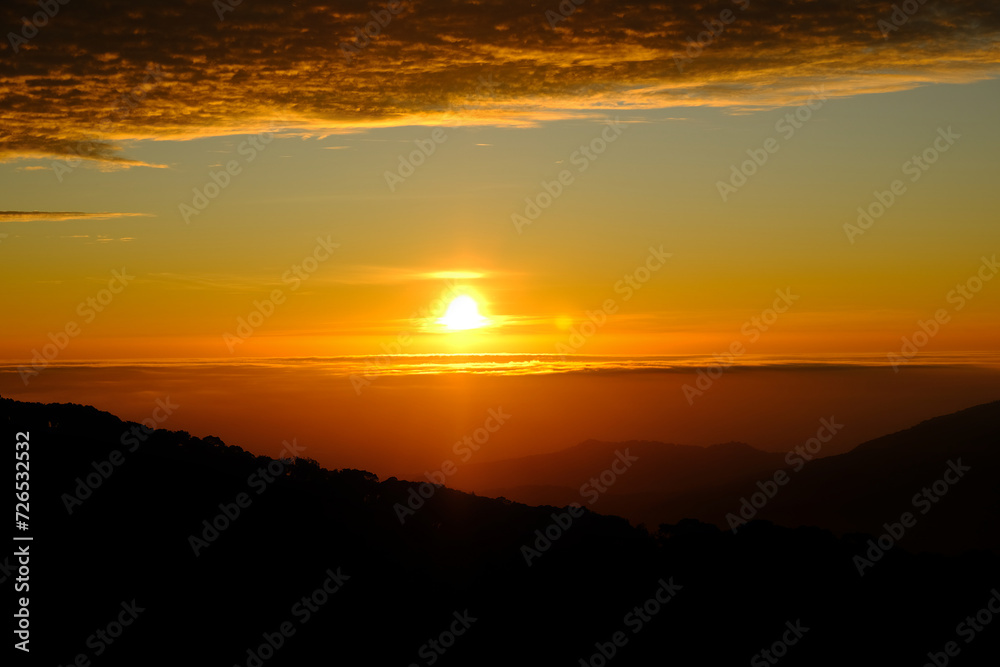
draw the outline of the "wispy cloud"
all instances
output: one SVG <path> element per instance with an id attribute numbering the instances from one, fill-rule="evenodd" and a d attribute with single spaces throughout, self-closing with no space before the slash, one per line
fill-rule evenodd
<path id="1" fill-rule="evenodd" d="M 261 283 L 259 279 L 252 276 L 246 276 L 231 274 L 181 274 L 169 272 L 160 272 L 150 274 L 145 277 L 146 282 L 163 284 L 175 289 L 203 291 L 248 292 L 259 292 L 261 288 Z M 276 280 L 273 284 L 278 284 Z"/>
<path id="2" fill-rule="evenodd" d="M 0 222 L 56 221 L 73 220 L 99 220 L 128 217 L 151 217 L 150 214 L 140 213 L 108 212 L 78 212 L 56 211 L 0 211 Z"/>
<path id="3" fill-rule="evenodd" d="M 202 372 L 225 371 L 241 375 L 251 375 L 261 368 L 318 372 L 348 376 L 352 374 L 377 375 L 437 375 L 460 374 L 494 375 L 601 374 L 691 374 L 700 369 L 718 367 L 720 361 L 707 355 L 666 357 L 660 356 L 625 357 L 545 354 L 517 354 L 513 355 L 485 354 L 464 355 L 460 354 L 416 355 L 393 355 L 392 364 L 373 364 L 377 357 L 357 356 L 282 358 L 171 360 L 137 360 L 53 361 L 51 369 L 81 369 L 85 368 L 118 369 L 129 372 L 151 369 L 184 371 L 187 377 L 201 377 Z M 884 368 L 889 364 L 883 355 L 846 355 L 839 357 L 812 358 L 808 356 L 778 357 L 762 355 L 748 355 L 733 366 L 733 370 L 776 370 L 801 373 Z M 982 368 L 994 373 L 1000 368 L 1000 359 L 993 353 L 971 354 L 932 355 L 920 363 L 921 368 Z M 0 361 L 0 374 L 16 374 L 18 364 L 8 360 Z"/>
<path id="4" fill-rule="evenodd" d="M 441 281 L 453 280 L 462 281 L 479 280 L 489 277 L 495 277 L 496 273 L 489 273 L 482 271 L 460 270 L 429 270 L 416 268 L 368 265 L 342 266 L 330 280 L 334 282 L 346 284 L 366 284 L 370 285 L 393 284 L 432 280 Z"/>
<path id="5" fill-rule="evenodd" d="M 328 275 L 311 279 L 317 283 L 349 285 L 396 285 L 421 281 L 456 281 L 464 282 L 496 276 L 500 274 L 477 271 L 431 271 L 401 267 L 365 266 L 339 266 Z M 160 283 L 175 289 L 257 293 L 263 285 L 281 286 L 282 282 L 278 277 L 279 272 L 270 271 L 263 274 L 223 274 L 219 273 L 190 275 L 167 272 L 151 273 L 144 278 L 148 282 Z"/>

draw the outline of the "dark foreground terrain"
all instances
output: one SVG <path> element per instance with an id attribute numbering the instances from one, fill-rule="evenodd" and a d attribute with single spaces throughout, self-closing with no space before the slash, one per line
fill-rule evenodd
<path id="1" fill-rule="evenodd" d="M 651 533 L 620 518 L 555 507 L 534 507 L 348 470 L 327 471 L 308 459 L 283 462 L 253 455 L 215 439 L 162 430 L 151 432 L 86 406 L 30 404 L 0 398 L 0 421 L 11 452 L 20 432 L 28 432 L 30 445 L 30 530 L 30 592 L 14 593 L 18 559 L 8 553 L 0 573 L 8 599 L 30 595 L 30 664 L 63 665 L 573 665 L 996 665 L 1000 649 L 1000 558 L 994 549 L 996 480 L 958 481 L 924 518 L 908 485 L 892 503 L 887 497 L 896 484 L 887 478 L 875 500 L 879 508 L 895 507 L 884 519 L 896 537 L 863 534 L 751 521 L 734 532 L 690 519 L 662 525 Z M 962 452 L 965 433 L 972 433 L 978 457 L 994 456 L 1000 403 L 947 417 L 955 438 L 939 453 L 919 451 L 921 468 L 929 455 L 942 457 L 931 469 L 943 471 Z M 811 487 L 829 496 L 830 508 L 863 503 L 851 481 L 869 483 L 866 470 L 841 470 L 840 465 L 816 467 Z M 948 531 L 960 531 L 966 543 L 987 545 L 954 553 Z M 902 472 L 910 469 L 898 439 L 889 441 Z M 884 466 L 887 454 L 875 445 L 866 456 Z M 907 534 L 919 536 L 920 553 L 908 551 Z M 962 514 L 942 520 L 951 501 Z M 908 510 L 916 525 L 895 525 Z M 980 541 L 968 532 L 988 531 L 994 538 Z M 833 521 L 821 502 L 815 517 Z M 982 441 L 983 427 L 993 436 L 990 450 Z"/>

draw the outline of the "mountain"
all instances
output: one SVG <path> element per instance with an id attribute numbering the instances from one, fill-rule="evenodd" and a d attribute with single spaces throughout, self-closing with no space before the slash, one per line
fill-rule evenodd
<path id="1" fill-rule="evenodd" d="M 589 441 L 559 452 L 490 463 L 473 463 L 461 467 L 448 483 L 456 488 L 494 497 L 501 496 L 524 503 L 563 505 L 578 502 L 594 510 L 617 515 L 652 526 L 693 518 L 725 528 L 737 528 L 747 518 L 767 519 L 786 526 L 820 526 L 841 534 L 852 532 L 883 533 L 883 524 L 897 521 L 905 510 L 919 519 L 907 538 L 912 548 L 955 553 L 978 547 L 1000 551 L 1000 533 L 989 527 L 1000 511 L 1000 402 L 994 402 L 926 421 L 909 429 L 862 444 L 847 453 L 822 458 L 822 443 L 818 440 L 797 452 L 769 454 L 739 443 L 702 447 L 635 441 L 616 443 Z M 620 464 L 621 474 L 605 474 L 623 451 L 636 460 L 626 469 Z M 956 480 L 939 499 L 932 486 L 946 474 Z M 950 460 L 972 469 L 960 478 L 949 467 Z M 913 500 L 928 487 L 931 495 Z M 602 472 L 611 483 L 601 484 Z M 775 482 L 776 473 L 785 483 Z"/>
<path id="2" fill-rule="evenodd" d="M 533 505 L 564 505 L 579 503 L 605 513 L 618 515 L 651 525 L 679 520 L 684 517 L 647 511 L 662 504 L 666 498 L 716 487 L 723 484 L 769 473 L 782 464 L 784 455 L 760 451 L 742 443 L 728 443 L 706 447 L 681 445 L 644 441 L 613 443 L 590 440 L 563 451 L 495 462 L 463 464 L 447 482 L 453 488 L 491 497 L 503 497 Z M 427 475 L 414 475 L 411 479 L 423 479 Z"/>
<path id="3" fill-rule="evenodd" d="M 808 462 L 757 516 L 787 525 L 818 525 L 841 533 L 850 531 L 884 533 L 883 524 L 897 522 L 904 511 L 914 515 L 916 526 L 904 537 L 907 548 L 956 553 L 971 549 L 989 549 L 1000 553 L 1000 531 L 995 530 L 1000 507 L 1000 402 L 993 402 L 925 421 L 908 429 L 861 444 L 848 453 Z"/>
<path id="4" fill-rule="evenodd" d="M 554 507 L 535 507 L 347 469 L 328 471 L 309 459 L 281 461 L 254 455 L 213 437 L 163 430 L 151 431 L 80 404 L 47 405 L 0 399 L 0 420 L 6 442 L 30 441 L 30 487 L 30 541 L 14 547 L 31 550 L 27 565 L 14 554 L 0 562 L 0 580 L 29 586 L 32 659 L 50 664 L 137 665 L 215 664 L 254 667 L 312 664 L 393 665 L 532 665 L 767 664 L 781 651 L 783 665 L 922 664 L 949 641 L 960 641 L 963 665 L 996 664 L 1000 635 L 989 628 L 966 645 L 955 624 L 984 608 L 996 589 L 1000 557 L 984 550 L 949 556 L 910 553 L 904 546 L 891 548 L 860 575 L 857 559 L 872 549 L 868 537 L 752 521 L 734 533 L 688 519 L 648 533 L 616 517 Z"/>
<path id="5" fill-rule="evenodd" d="M 615 478 L 611 488 L 615 494 L 660 493 L 666 486 L 677 492 L 702 488 L 719 480 L 742 476 L 748 472 L 763 473 L 781 464 L 783 455 L 763 452 L 741 443 L 730 443 L 704 447 L 637 441 L 613 443 L 590 440 L 563 451 L 489 463 L 471 463 L 460 466 L 450 481 L 454 487 L 492 495 L 491 491 L 536 487 L 560 488 L 569 493 L 561 503 L 580 502 L 587 489 L 580 489 L 592 479 L 598 479 L 603 471 L 611 470 Z M 629 463 L 627 473 L 617 474 L 614 469 L 621 470 Z"/>

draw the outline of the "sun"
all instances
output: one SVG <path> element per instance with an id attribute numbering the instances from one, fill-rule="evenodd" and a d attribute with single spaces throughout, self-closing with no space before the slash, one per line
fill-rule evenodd
<path id="1" fill-rule="evenodd" d="M 490 320 L 479 313 L 479 305 L 473 297 L 466 295 L 460 295 L 450 302 L 445 314 L 436 321 L 450 331 L 456 331 L 480 328 L 490 324 Z"/>

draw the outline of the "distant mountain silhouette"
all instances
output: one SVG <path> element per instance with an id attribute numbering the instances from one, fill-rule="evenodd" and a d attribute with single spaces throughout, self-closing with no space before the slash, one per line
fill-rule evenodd
<path id="1" fill-rule="evenodd" d="M 162 430 L 148 433 L 88 406 L 28 404 L 0 398 L 0 422 L 10 443 L 18 431 L 31 433 L 31 657 L 36 663 L 70 665 L 82 653 L 95 665 L 462 665 L 765 665 L 780 654 L 780 665 L 923 665 L 951 640 L 961 647 L 961 665 L 996 665 L 1000 632 L 989 626 L 967 644 L 955 625 L 984 608 L 999 584 L 1000 556 L 984 551 L 949 556 L 912 554 L 902 539 L 859 576 L 856 558 L 871 548 L 868 535 L 835 536 L 817 528 L 788 529 L 755 520 L 734 533 L 688 519 L 645 532 L 616 517 L 553 507 L 536 507 L 393 479 L 380 481 L 369 471 L 324 469 L 309 459 L 282 462 L 256 456 L 214 438 Z M 975 411 L 938 430 L 956 436 L 948 456 L 969 456 L 965 443 L 981 432 L 967 425 L 986 417 Z M 860 448 L 880 467 L 910 440 L 902 438 Z M 9 556 L 2 562 L 4 586 L 17 575 Z M 422 493 L 429 496 L 411 514 L 399 511 Z M 817 468 L 817 482 L 835 477 L 836 468 Z M 987 468 L 974 459 L 972 475 Z M 114 627 L 125 613 L 129 626 Z"/>
<path id="2" fill-rule="evenodd" d="M 738 527 L 745 517 L 770 520 L 785 526 L 819 526 L 841 534 L 851 532 L 882 533 L 883 523 L 895 521 L 907 510 L 919 514 L 917 524 L 906 538 L 909 548 L 954 553 L 980 547 L 1000 552 L 1000 531 L 989 528 L 1000 510 L 1000 402 L 994 402 L 926 421 L 906 430 L 867 442 L 844 454 L 822 458 L 822 448 L 811 461 L 799 454 L 767 453 L 739 443 L 703 447 L 635 441 L 616 443 L 589 441 L 560 452 L 489 463 L 470 463 L 460 468 L 449 483 L 459 489 L 534 504 L 563 505 L 577 501 L 597 511 L 619 515 L 651 526 L 693 518 L 725 528 Z M 590 492 L 589 480 L 608 468 L 616 453 L 627 450 L 638 460 L 599 495 Z M 913 497 L 942 477 L 952 460 L 972 469 L 947 490 L 946 497 L 911 502 Z M 775 472 L 785 470 L 788 480 L 767 498 Z M 759 508 L 752 502 L 767 499 Z"/>
<path id="3" fill-rule="evenodd" d="M 783 455 L 760 451 L 742 443 L 728 443 L 708 447 L 690 446 L 644 441 L 613 443 L 589 440 L 563 451 L 488 463 L 470 463 L 462 465 L 450 480 L 458 489 L 473 489 L 480 493 L 524 487 L 540 487 L 561 488 L 570 493 L 561 503 L 581 502 L 580 487 L 612 465 L 617 457 L 616 452 L 628 450 L 639 462 L 616 480 L 610 491 L 615 494 L 661 493 L 666 486 L 677 492 L 697 489 L 749 473 L 765 473 L 782 464 Z"/>

